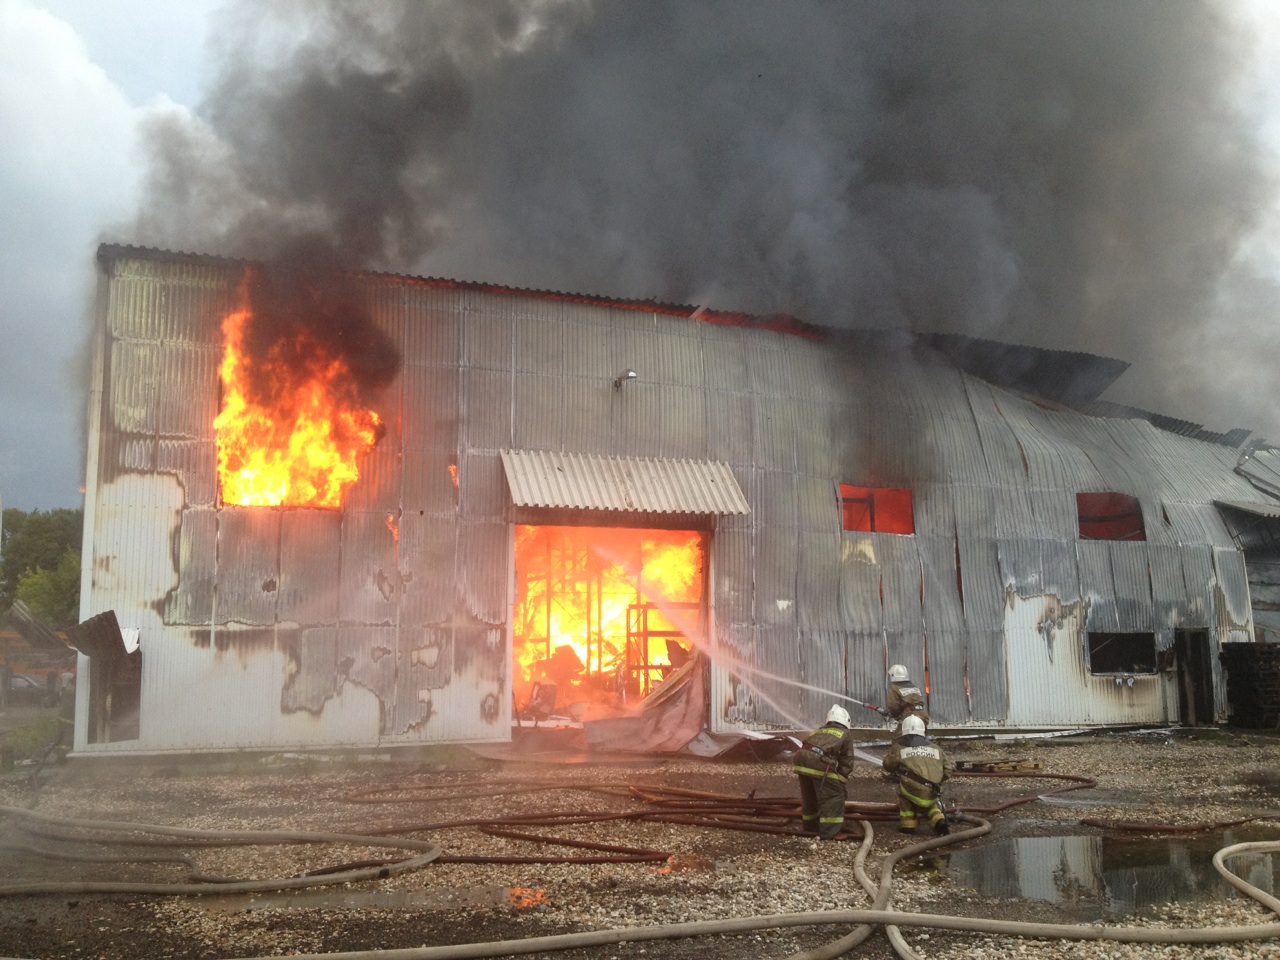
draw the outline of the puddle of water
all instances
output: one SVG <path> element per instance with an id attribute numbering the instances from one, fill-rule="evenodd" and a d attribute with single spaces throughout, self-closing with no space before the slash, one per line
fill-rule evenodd
<path id="1" fill-rule="evenodd" d="M 340 887 L 309 889 L 258 894 L 212 895 L 202 897 L 200 903 L 207 911 L 232 913 L 262 910 L 320 909 L 452 910 L 462 907 L 482 906 L 487 907 L 504 906 L 519 910 L 545 905 L 550 902 L 545 891 L 537 888 L 511 888 L 496 885 L 458 888 L 385 891 L 376 889 L 355 891 Z"/>
<path id="2" fill-rule="evenodd" d="M 1222 830 L 1180 837 L 1066 836 L 1015 838 L 997 841 L 933 858 L 933 864 L 950 882 L 967 886 L 989 896 L 1042 901 L 1070 907 L 1085 919 L 1109 919 L 1145 913 L 1148 907 L 1173 901 L 1219 899 L 1240 896 L 1212 867 L 1212 855 L 1223 846 L 1247 841 L 1276 839 L 1275 831 Z M 1254 854 L 1233 858 L 1230 865 L 1237 874 L 1260 889 L 1275 895 L 1280 854 Z"/>

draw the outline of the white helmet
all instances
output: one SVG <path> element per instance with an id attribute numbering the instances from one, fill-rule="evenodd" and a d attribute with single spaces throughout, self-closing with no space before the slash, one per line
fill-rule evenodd
<path id="1" fill-rule="evenodd" d="M 926 724 L 918 715 L 910 714 L 902 720 L 900 731 L 902 735 L 913 735 L 924 736 L 926 729 Z"/>
<path id="2" fill-rule="evenodd" d="M 907 668 L 901 664 L 895 664 L 890 667 L 889 674 L 889 678 L 891 682 L 905 682 L 910 680 Z"/>
<path id="3" fill-rule="evenodd" d="M 837 722 L 847 727 L 851 727 L 851 718 L 848 710 L 837 704 L 831 707 L 826 716 L 826 723 Z"/>

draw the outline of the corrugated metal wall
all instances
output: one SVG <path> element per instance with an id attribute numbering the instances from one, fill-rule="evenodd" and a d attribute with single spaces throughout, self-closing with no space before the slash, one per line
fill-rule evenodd
<path id="1" fill-rule="evenodd" d="M 164 750 L 507 739 L 510 719 L 507 649 L 512 546 L 501 450 L 728 461 L 753 510 L 750 516 L 720 518 L 712 540 L 712 612 L 720 664 L 712 673 L 712 727 L 795 728 L 819 721 L 835 692 L 879 703 L 887 662 L 904 662 L 919 679 L 929 669 L 931 713 L 944 724 L 1050 724 L 1158 722 L 1171 717 L 1168 677 L 1138 677 L 1132 687 L 1087 673 L 1085 631 L 1151 631 L 1165 650 L 1176 627 L 1208 627 L 1220 642 L 1250 638 L 1248 577 L 1212 499 L 1258 499 L 1229 449 L 1159 431 L 1143 420 L 1101 420 L 1035 405 L 949 368 L 918 365 L 887 352 L 858 354 L 805 338 L 634 310 L 389 277 L 362 279 L 374 320 L 403 350 L 403 370 L 379 404 L 388 431 L 341 511 L 218 508 L 211 424 L 219 401 L 220 318 L 235 306 L 240 265 L 111 247 L 103 257 L 101 399 L 93 407 L 89 482 L 92 586 L 84 616 L 113 608 L 123 625 L 140 627 L 144 654 L 142 738 L 92 749 Z M 913 489 L 916 535 L 843 533 L 836 505 L 838 482 Z M 1149 539 L 1138 544 L 1079 541 L 1075 502 L 1077 491 L 1121 491 L 1141 501 Z M 613 378 L 630 367 L 639 377 L 615 390 Z"/>

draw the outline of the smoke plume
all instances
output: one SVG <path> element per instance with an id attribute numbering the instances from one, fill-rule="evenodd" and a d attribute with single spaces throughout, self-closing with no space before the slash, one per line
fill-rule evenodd
<path id="1" fill-rule="evenodd" d="M 1249 39 L 1222 4 L 1207 0 L 866 2 L 699 0 L 382 3 L 331 0 L 292 4 L 237 3 L 219 20 L 220 77 L 196 119 L 172 116 L 151 129 L 151 193 L 139 224 L 139 242 L 261 258 L 300 233 L 325 237 L 346 262 L 360 267 L 795 316 L 819 325 L 961 333 L 1134 360 L 1132 402 L 1204 422 L 1232 399 L 1186 359 L 1205 342 L 1205 324 L 1223 300 L 1221 286 L 1275 188 L 1236 87 Z"/>

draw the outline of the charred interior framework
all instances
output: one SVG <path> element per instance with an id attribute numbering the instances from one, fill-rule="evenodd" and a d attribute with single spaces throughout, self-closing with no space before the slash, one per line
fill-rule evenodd
<path id="1" fill-rule="evenodd" d="M 112 611 L 133 652 L 82 647 L 76 750 L 141 752 L 509 740 L 513 723 L 578 721 L 627 744 L 676 749 L 695 731 L 792 730 L 811 725 L 838 695 L 879 700 L 888 663 L 902 663 L 927 686 L 930 715 L 942 726 L 1056 727 L 1223 719 L 1227 709 L 1219 651 L 1278 630 L 1280 476 L 1268 448 L 1180 423 L 1175 433 L 1135 410 L 1099 416 L 1095 398 L 1124 368 L 1118 361 L 953 338 L 834 332 L 788 320 L 449 281 L 296 268 L 286 281 L 245 285 L 265 267 L 206 257 L 106 245 L 102 247 L 88 457 L 83 618 Z M 351 443 L 336 504 L 289 498 L 234 503 L 218 474 L 260 470 L 257 455 L 273 445 L 313 450 L 317 437 Z M 235 379 L 228 367 L 255 373 L 238 381 L 254 440 L 232 456 L 224 437 Z M 232 316 L 277 317 L 263 329 Z"/>

